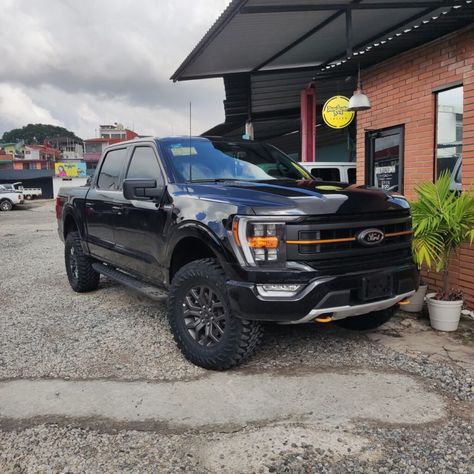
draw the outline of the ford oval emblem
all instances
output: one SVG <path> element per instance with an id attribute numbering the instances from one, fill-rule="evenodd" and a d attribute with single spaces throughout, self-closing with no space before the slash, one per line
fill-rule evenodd
<path id="1" fill-rule="evenodd" d="M 362 231 L 357 234 L 357 241 L 361 244 L 367 246 L 371 246 L 379 244 L 384 240 L 384 233 L 379 229 L 374 228 L 370 228 Z"/>

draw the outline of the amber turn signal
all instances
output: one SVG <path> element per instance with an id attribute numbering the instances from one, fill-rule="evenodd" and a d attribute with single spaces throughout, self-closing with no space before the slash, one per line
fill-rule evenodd
<path id="1" fill-rule="evenodd" d="M 248 244 L 250 248 L 270 248 L 274 249 L 278 247 L 279 242 L 277 237 L 273 236 L 252 236 L 248 238 Z"/>
<path id="2" fill-rule="evenodd" d="M 235 217 L 232 223 L 232 231 L 234 239 L 236 243 L 240 248 L 241 244 L 238 233 L 239 223 L 237 219 Z"/>

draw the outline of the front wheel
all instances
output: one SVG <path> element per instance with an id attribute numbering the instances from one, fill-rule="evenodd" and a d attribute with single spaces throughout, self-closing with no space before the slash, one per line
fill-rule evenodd
<path id="1" fill-rule="evenodd" d="M 69 282 L 73 290 L 80 293 L 92 291 L 98 288 L 100 278 L 100 274 L 95 271 L 92 266 L 92 259 L 83 253 L 79 232 L 75 231 L 68 234 L 65 241 L 65 260 L 66 270 Z"/>
<path id="2" fill-rule="evenodd" d="M 226 278 L 224 272 L 214 259 L 203 259 L 185 265 L 177 273 L 173 279 L 169 294 L 168 315 L 170 326 L 177 344 L 184 356 L 193 363 L 206 369 L 219 370 L 225 370 L 238 365 L 248 358 L 254 353 L 262 338 L 263 332 L 261 323 L 238 318 L 233 316 L 230 309 L 226 285 Z"/>
<path id="3" fill-rule="evenodd" d="M 369 330 L 377 328 L 385 323 L 392 318 L 394 314 L 396 309 L 396 305 L 389 308 L 382 310 L 369 313 L 365 315 L 348 317 L 340 320 L 335 320 L 334 323 L 338 326 L 348 329 L 352 330 L 359 331 Z"/>

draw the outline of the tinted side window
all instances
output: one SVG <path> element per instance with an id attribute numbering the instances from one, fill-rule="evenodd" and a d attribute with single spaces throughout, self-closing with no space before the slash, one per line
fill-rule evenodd
<path id="1" fill-rule="evenodd" d="M 348 180 L 349 184 L 355 184 L 356 182 L 356 169 L 354 168 L 350 168 L 347 170 L 348 176 Z"/>
<path id="2" fill-rule="evenodd" d="M 163 182 L 161 170 L 158 163 L 154 150 L 150 147 L 136 147 L 133 154 L 127 173 L 127 178 L 134 179 L 156 179 L 158 184 Z"/>
<path id="3" fill-rule="evenodd" d="M 115 190 L 119 189 L 120 179 L 121 172 L 126 158 L 126 149 L 110 150 L 106 155 L 99 174 L 97 186 L 101 189 L 108 190 Z"/>
<path id="4" fill-rule="evenodd" d="M 339 169 L 337 168 L 312 168 L 311 173 L 314 177 L 319 178 L 324 181 L 340 181 L 340 176 Z"/>

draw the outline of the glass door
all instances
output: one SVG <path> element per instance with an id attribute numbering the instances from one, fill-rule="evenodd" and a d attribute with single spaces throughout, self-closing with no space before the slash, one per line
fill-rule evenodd
<path id="1" fill-rule="evenodd" d="M 366 183 L 390 191 L 394 191 L 403 192 L 403 159 L 404 137 L 404 130 L 403 126 L 399 126 L 388 129 L 366 132 Z"/>

